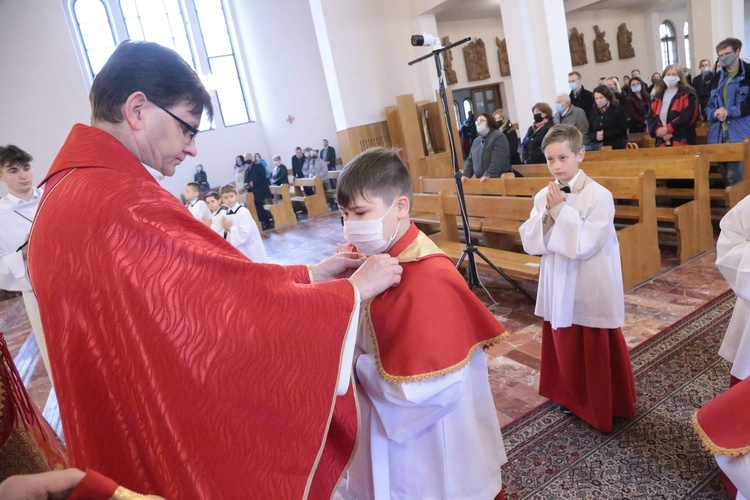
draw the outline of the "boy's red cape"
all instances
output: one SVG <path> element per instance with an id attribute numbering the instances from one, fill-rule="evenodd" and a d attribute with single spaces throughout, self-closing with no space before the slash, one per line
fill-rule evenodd
<path id="1" fill-rule="evenodd" d="M 750 453 L 750 377 L 737 384 L 710 401 L 694 414 L 693 425 L 705 448 L 715 455 L 738 456 Z"/>
<path id="2" fill-rule="evenodd" d="M 29 270 L 40 307 L 71 465 L 82 469 L 93 468 L 130 490 L 173 498 L 329 498 L 354 446 L 351 432 L 328 433 L 333 412 L 356 413 L 352 389 L 342 398 L 335 397 L 344 337 L 354 308 L 354 291 L 347 279 L 310 285 L 307 267 L 253 264 L 222 238 L 191 216 L 179 200 L 159 186 L 138 160 L 111 134 L 83 125 L 75 125 L 44 181 L 50 180 L 37 214 L 29 242 Z"/>

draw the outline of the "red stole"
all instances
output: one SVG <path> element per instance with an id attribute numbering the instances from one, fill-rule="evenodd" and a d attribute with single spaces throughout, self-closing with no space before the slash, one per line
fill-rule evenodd
<path id="1" fill-rule="evenodd" d="M 496 342 L 508 335 L 498 321 L 471 291 L 449 257 L 439 250 L 437 246 L 412 223 L 406 234 L 387 252 L 398 258 L 403 268 L 401 283 L 375 298 L 367 307 L 367 315 L 376 348 L 375 356 L 380 375 L 389 382 L 400 383 L 432 378 L 459 370 L 468 364 L 475 350 Z"/>
<path id="2" fill-rule="evenodd" d="M 750 453 L 750 377 L 735 385 L 706 404 L 693 415 L 693 425 L 705 448 L 715 455 L 738 456 Z"/>
<path id="3" fill-rule="evenodd" d="M 76 124 L 48 173 L 70 172 L 46 193 L 35 220 L 28 247 L 31 282 L 38 298 L 55 380 L 64 381 L 57 392 L 72 467 L 96 469 L 127 489 L 174 498 L 328 498 L 349 457 L 345 452 L 338 461 L 322 461 L 334 406 L 354 407 L 353 397 L 335 398 L 344 336 L 354 307 L 354 292 L 347 279 L 310 285 L 306 267 L 253 264 L 220 236 L 192 217 L 176 197 L 164 190 L 122 144 L 107 132 Z M 352 449 L 354 442 L 328 442 L 340 450 Z"/>

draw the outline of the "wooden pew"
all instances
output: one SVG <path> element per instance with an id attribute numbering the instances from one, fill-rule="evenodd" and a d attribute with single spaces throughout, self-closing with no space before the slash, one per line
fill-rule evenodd
<path id="1" fill-rule="evenodd" d="M 280 186 L 269 186 L 274 197 L 280 197 L 280 199 L 276 199 L 274 204 L 264 205 L 264 208 L 270 212 L 274 222 L 274 227 L 277 228 L 298 222 L 293 207 L 291 198 L 290 187 L 287 183 Z"/>
<path id="2" fill-rule="evenodd" d="M 328 186 L 325 191 L 326 193 L 327 201 L 331 204 L 336 203 L 336 184 L 339 177 L 341 173 L 341 170 L 334 171 L 328 171 Z"/>
<path id="3" fill-rule="evenodd" d="M 305 195 L 303 190 L 298 191 L 297 196 L 292 197 L 291 201 L 296 202 L 303 202 L 307 210 L 308 217 L 311 218 L 329 213 L 329 208 L 322 182 L 322 177 L 318 176 L 314 178 L 296 178 L 294 181 L 294 187 L 315 187 L 315 194 L 311 195 Z"/>
<path id="4" fill-rule="evenodd" d="M 591 177 L 619 176 L 637 176 L 641 171 L 654 170 L 657 180 L 674 179 L 693 179 L 692 199 L 676 208 L 666 207 L 656 207 L 655 212 L 659 222 L 673 223 L 677 233 L 678 259 L 679 263 L 683 263 L 714 246 L 711 220 L 709 190 L 709 165 L 707 155 L 699 155 L 659 158 L 655 160 L 629 161 L 619 161 L 613 160 L 598 162 L 585 160 L 580 167 Z M 517 168 L 525 176 L 551 176 L 548 171 L 542 175 L 544 165 L 528 165 Z M 617 218 L 638 219 L 638 207 L 626 206 L 617 206 Z"/>
<path id="5" fill-rule="evenodd" d="M 254 196 L 252 191 L 248 191 L 245 196 L 247 201 L 245 201 L 246 207 L 250 212 L 253 219 L 258 227 L 259 231 L 262 231 L 262 227 L 259 221 L 258 213 L 257 212 L 254 201 Z"/>
<path id="6" fill-rule="evenodd" d="M 743 161 L 743 181 L 722 189 L 711 189 L 709 197 L 713 200 L 722 200 L 728 209 L 733 207 L 742 199 L 750 193 L 750 138 L 746 138 L 743 143 L 709 144 L 667 148 L 651 148 L 646 151 L 636 150 L 617 150 L 593 152 L 586 152 L 585 162 L 594 161 L 652 159 L 679 156 L 688 156 L 702 153 L 707 155 L 709 163 Z M 662 188 L 657 190 L 657 195 L 670 196 L 676 198 L 691 198 L 691 189 Z M 707 128 L 698 128 L 702 132 Z M 527 166 L 520 166 L 521 170 Z"/>

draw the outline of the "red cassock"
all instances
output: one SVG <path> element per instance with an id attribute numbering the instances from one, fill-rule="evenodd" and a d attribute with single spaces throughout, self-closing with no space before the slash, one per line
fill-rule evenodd
<path id="1" fill-rule="evenodd" d="M 36 216 L 29 243 L 29 274 L 39 302 L 72 467 L 96 469 L 127 489 L 174 498 L 329 498 L 354 446 L 349 433 L 337 433 L 338 442 L 328 442 L 338 453 L 324 453 L 333 411 L 351 413 L 355 404 L 352 391 L 337 399 L 336 386 L 341 367 L 343 342 L 355 305 L 355 292 L 347 280 L 310 284 L 307 267 L 253 264 L 222 238 L 194 218 L 175 197 L 160 187 L 138 160 L 116 139 L 104 131 L 76 124 L 51 167 L 45 197 Z"/>
<path id="2" fill-rule="evenodd" d="M 693 421 L 694 428 L 701 439 L 705 448 L 715 455 L 735 456 L 744 455 L 750 453 L 750 378 L 742 381 L 710 401 L 694 414 Z"/>

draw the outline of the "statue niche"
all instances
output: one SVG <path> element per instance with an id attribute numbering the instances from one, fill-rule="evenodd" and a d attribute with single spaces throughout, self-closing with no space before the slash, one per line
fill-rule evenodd
<path id="1" fill-rule="evenodd" d="M 510 68 L 507 48 L 506 39 L 501 40 L 496 36 L 496 44 L 498 47 L 498 56 L 500 71 L 501 76 L 510 76 L 511 74 Z"/>
<path id="2" fill-rule="evenodd" d="M 586 47 L 584 41 L 584 35 L 578 32 L 577 28 L 573 27 L 569 37 L 569 44 L 572 66 L 578 66 L 587 64 L 587 58 Z"/>
<path id="3" fill-rule="evenodd" d="M 634 49 L 632 45 L 632 32 L 627 29 L 626 23 L 622 23 L 618 28 L 617 36 L 619 59 L 626 59 L 635 57 Z"/>
<path id="4" fill-rule="evenodd" d="M 451 50 L 442 53 L 443 59 L 443 65 L 446 85 L 452 85 L 457 83 L 457 75 L 456 71 L 452 67 L 452 63 L 453 59 Z M 449 38 L 450 37 L 446 36 L 441 39 L 442 46 L 448 46 L 450 43 Z"/>
<path id="5" fill-rule="evenodd" d="M 612 58 L 608 43 L 604 39 L 606 32 L 601 31 L 597 25 L 595 25 L 594 30 L 596 34 L 596 37 L 593 43 L 594 44 L 595 60 L 598 63 L 606 62 L 611 60 Z"/>
<path id="6" fill-rule="evenodd" d="M 468 81 L 473 81 L 482 80 L 490 78 L 485 45 L 481 39 L 478 38 L 474 41 L 470 42 L 467 46 L 463 48 L 463 51 L 467 73 Z"/>

